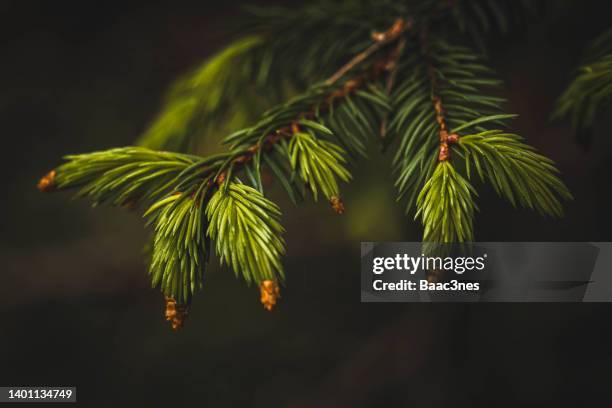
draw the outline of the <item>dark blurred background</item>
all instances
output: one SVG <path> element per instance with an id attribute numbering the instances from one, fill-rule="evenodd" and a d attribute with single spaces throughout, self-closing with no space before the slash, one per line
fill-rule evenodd
<path id="1" fill-rule="evenodd" d="M 288 253 L 285 262 L 288 279 L 281 303 L 272 314 L 259 305 L 258 292 L 212 262 L 203 291 L 196 299 L 183 331 L 174 334 L 163 319 L 163 300 L 157 290 L 151 290 L 141 249 L 147 236 L 138 214 L 110 208 L 91 209 L 86 201 L 71 201 L 68 194 L 43 195 L 34 188 L 39 177 L 59 163 L 63 154 L 93 151 L 132 143 L 159 110 L 166 87 L 178 76 L 224 45 L 224 30 L 238 11 L 238 4 L 226 1 L 163 2 L 1 1 L 0 6 L 0 110 L 2 187 L 0 253 L 0 385 L 77 385 L 80 406 L 122 406 L 432 406 L 609 406 L 612 401 L 610 382 L 612 329 L 609 322 L 610 304 L 361 304 L 359 285 L 359 241 L 419 240 L 421 227 L 401 214 L 386 161 L 374 147 L 371 160 L 362 162 L 346 195 L 347 214 L 337 217 L 323 204 L 294 207 L 278 192 L 274 193 L 284 212 Z M 479 199 L 476 233 L 479 241 L 612 241 L 610 181 L 612 153 L 608 115 L 601 113 L 590 150 L 578 147 L 567 123 L 549 123 L 553 102 L 571 77 L 586 43 L 610 25 L 606 1 L 550 1 L 544 16 L 505 39 L 494 37 L 491 62 L 505 80 L 510 112 L 520 113 L 514 128 L 557 163 L 575 197 L 562 220 L 547 219 L 511 207 L 486 188 Z"/>

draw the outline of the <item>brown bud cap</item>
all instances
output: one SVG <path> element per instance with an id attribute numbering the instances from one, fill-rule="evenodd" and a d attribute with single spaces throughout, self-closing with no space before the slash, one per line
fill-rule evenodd
<path id="1" fill-rule="evenodd" d="M 219 185 L 223 184 L 226 178 L 226 174 L 227 173 L 223 172 L 217 177 L 216 182 Z"/>
<path id="2" fill-rule="evenodd" d="M 374 42 L 382 42 L 396 38 L 404 29 L 406 24 L 404 20 L 400 18 L 395 20 L 394 24 L 385 32 L 373 31 L 371 37 Z"/>
<path id="3" fill-rule="evenodd" d="M 330 199 L 330 202 L 334 211 L 338 214 L 343 214 L 345 210 L 345 208 L 343 202 L 340 197 L 336 196 L 332 196 Z"/>
<path id="4" fill-rule="evenodd" d="M 405 27 L 405 22 L 402 18 L 398 18 L 387 32 L 388 36 L 391 37 L 395 37 L 400 34 Z"/>
<path id="5" fill-rule="evenodd" d="M 37 187 L 39 191 L 44 192 L 50 192 L 55 191 L 57 187 L 55 184 L 56 171 L 55 170 L 51 170 L 51 171 L 41 178 L 37 184 Z"/>
<path id="6" fill-rule="evenodd" d="M 293 122 L 291 125 L 291 131 L 293 134 L 301 132 L 300 131 L 299 126 L 297 122 Z"/>
<path id="7" fill-rule="evenodd" d="M 456 143 L 459 139 L 459 135 L 455 133 L 451 134 L 449 134 L 446 139 L 449 144 Z"/>
<path id="8" fill-rule="evenodd" d="M 373 31 L 371 35 L 372 40 L 376 42 L 381 42 L 385 40 L 386 38 L 386 34 L 382 32 L 377 31 Z"/>
<path id="9" fill-rule="evenodd" d="M 448 160 L 450 156 L 450 152 L 448 144 L 446 142 L 442 142 L 441 144 L 440 142 L 438 161 L 444 161 Z"/>
<path id="10" fill-rule="evenodd" d="M 266 310 L 272 311 L 277 302 L 277 300 L 280 296 L 280 289 L 276 281 L 270 280 L 265 280 L 260 283 L 260 298 L 261 302 Z"/>
<path id="11" fill-rule="evenodd" d="M 171 322 L 172 329 L 176 331 L 182 327 L 187 316 L 189 312 L 189 306 L 179 304 L 174 298 L 165 296 L 165 303 L 166 307 L 165 312 L 165 316 L 166 320 Z"/>

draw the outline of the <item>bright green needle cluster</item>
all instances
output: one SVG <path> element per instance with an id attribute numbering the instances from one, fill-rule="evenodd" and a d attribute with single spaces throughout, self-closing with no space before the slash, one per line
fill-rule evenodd
<path id="1" fill-rule="evenodd" d="M 206 193 L 203 189 L 192 194 L 175 193 L 151 206 L 144 216 L 150 216 L 149 223 L 154 224 L 154 234 L 150 267 L 153 287 L 160 287 L 162 291 L 167 297 L 171 297 L 183 304 L 188 303 L 192 295 L 197 289 L 201 289 L 204 270 L 210 253 L 210 240 L 205 235 L 207 223 L 206 218 L 202 216 L 202 210 Z"/>
<path id="2" fill-rule="evenodd" d="M 144 204 L 151 203 L 166 194 L 175 181 L 177 176 L 197 160 L 194 156 L 184 154 L 158 151 L 140 147 L 124 147 L 86 154 L 74 155 L 69 155 L 64 158 L 69 161 L 58 167 L 57 172 L 56 184 L 61 189 L 78 188 L 77 197 L 90 197 L 96 205 L 103 203 L 114 205 L 125 205 L 131 207 L 135 204 Z"/>
<path id="3" fill-rule="evenodd" d="M 347 182 L 351 179 L 351 175 L 344 166 L 346 162 L 344 150 L 334 143 L 322 139 L 318 140 L 312 132 L 298 132 L 293 135 L 289 144 L 289 154 L 292 168 L 298 170 L 302 179 L 309 187 L 316 202 L 319 189 L 327 199 L 339 196 L 339 188 L 336 177 L 340 178 L 343 181 Z"/>
<path id="4" fill-rule="evenodd" d="M 279 221 L 281 213 L 277 205 L 264 197 L 260 192 L 253 188 L 236 182 L 230 182 L 227 186 L 218 189 L 212 196 L 206 208 L 206 214 L 209 224 L 207 233 L 215 242 L 216 251 L 222 262 L 228 264 L 236 274 L 241 273 L 247 282 L 261 282 L 265 280 L 277 280 L 285 277 L 280 259 L 285 252 L 284 241 L 281 236 L 284 230 Z"/>
<path id="5" fill-rule="evenodd" d="M 450 243 L 472 241 L 474 236 L 472 221 L 475 208 L 474 197 L 478 194 L 466 179 L 462 177 L 448 161 L 443 161 L 437 164 L 432 176 L 426 183 L 417 198 L 417 209 L 415 217 L 420 217 L 425 227 L 423 238 L 424 242 L 437 243 Z"/>
<path id="6" fill-rule="evenodd" d="M 471 169 L 475 168 L 482 181 L 487 180 L 499 194 L 504 196 L 514 205 L 520 205 L 537 211 L 543 215 L 547 214 L 559 217 L 563 215 L 563 207 L 560 199 L 572 200 L 571 194 L 557 175 L 558 171 L 554 165 L 553 161 L 536 152 L 534 148 L 524 143 L 520 136 L 504 132 L 500 130 L 491 130 L 472 135 L 467 135 L 460 138 L 458 145 L 464 154 L 466 171 L 469 178 L 472 174 Z"/>

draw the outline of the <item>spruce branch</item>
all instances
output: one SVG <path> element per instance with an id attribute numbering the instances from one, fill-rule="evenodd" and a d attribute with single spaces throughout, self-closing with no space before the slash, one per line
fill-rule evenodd
<path id="1" fill-rule="evenodd" d="M 159 114 L 139 139 L 137 144 L 154 149 L 187 150 L 200 138 L 218 131 L 239 129 L 257 118 L 262 112 L 261 107 L 270 107 L 293 94 L 305 91 L 314 80 L 331 74 L 343 60 L 364 46 L 371 26 L 363 23 L 366 19 L 377 25 L 388 24 L 389 18 L 396 18 L 398 7 L 390 2 L 375 2 L 367 3 L 315 1 L 305 5 L 297 12 L 292 8 L 272 7 L 251 7 L 232 25 L 229 35 L 237 38 L 172 85 Z M 387 38 L 367 53 L 372 53 L 394 38 Z M 392 32 L 391 36 L 397 36 L 400 32 Z M 336 80 L 344 75 L 338 74 Z"/>
<path id="2" fill-rule="evenodd" d="M 540 213 L 558 216 L 562 214 L 561 199 L 571 199 L 571 195 L 556 175 L 558 172 L 551 161 L 537 153 L 518 136 L 497 129 L 506 125 L 505 121 L 517 115 L 505 114 L 501 108 L 502 99 L 482 92 L 490 87 L 499 85 L 500 81 L 491 76 L 491 70 L 482 64 L 479 57 L 466 47 L 451 45 L 441 39 L 421 34 L 418 55 L 406 62 L 405 75 L 393 96 L 397 109 L 390 127 L 400 140 L 394 161 L 400 198 L 407 198 L 407 212 L 414 204 L 425 228 L 424 239 L 442 242 L 472 240 L 474 205 L 466 206 L 464 200 L 473 199 L 471 194 L 449 196 L 450 192 L 474 191 L 472 187 L 466 189 L 464 182 L 472 177 L 471 167 L 476 167 L 481 179 L 490 181 L 497 192 L 507 198 L 511 203 L 534 209 Z M 462 211 L 453 213 L 453 217 L 442 223 L 430 215 L 435 207 L 441 212 L 449 203 L 445 200 L 435 205 L 425 199 L 452 197 L 452 203 L 461 203 Z M 462 168 L 457 168 L 451 158 L 451 151 L 464 158 Z"/>
<path id="3" fill-rule="evenodd" d="M 609 30 L 592 42 L 583 61 L 583 65 L 578 70 L 576 76 L 558 99 L 551 119 L 558 119 L 568 117 L 580 143 L 587 147 L 590 142 L 593 124 L 597 113 L 610 104 L 612 97 L 612 30 Z"/>
<path id="4" fill-rule="evenodd" d="M 124 147 L 86 154 L 64 156 L 68 162 L 61 165 L 55 170 L 54 183 L 56 188 L 62 190 L 72 188 L 77 188 L 77 197 L 91 197 L 95 206 L 104 202 L 113 205 L 133 207 L 138 204 L 144 204 L 151 203 L 167 194 L 171 190 L 178 176 L 197 161 L 197 156 L 175 153 L 156 151 L 140 147 Z"/>
<path id="5" fill-rule="evenodd" d="M 327 80 L 325 84 L 330 85 L 336 82 L 356 66 L 367 59 L 387 44 L 393 42 L 407 30 L 411 29 L 413 24 L 412 20 L 406 21 L 404 19 L 399 18 L 394 23 L 386 32 L 372 32 L 372 38 L 375 42 L 363 51 L 352 58 L 348 63 L 344 65 Z"/>
<path id="6" fill-rule="evenodd" d="M 260 103 L 269 104 L 266 97 L 258 96 L 250 86 L 239 87 L 236 83 L 246 82 L 244 71 L 254 70 L 256 62 L 252 52 L 262 45 L 263 39 L 255 34 L 240 38 L 204 62 L 190 73 L 175 82 L 167 95 L 163 109 L 137 141 L 139 145 L 154 149 L 186 150 L 193 141 L 194 136 L 202 136 L 204 132 L 213 132 L 215 126 L 220 126 L 222 122 L 229 122 L 239 126 L 258 113 L 244 96 L 247 92 L 250 98 L 260 99 Z M 231 107 L 231 116 L 223 113 Z"/>
<path id="7" fill-rule="evenodd" d="M 393 47 L 389 52 L 383 52 L 386 46 L 395 42 L 404 44 L 405 40 L 401 35 L 411 26 L 399 18 L 385 33 L 380 34 L 383 38 L 359 54 L 360 58 L 354 58 L 328 80 L 310 87 L 306 92 L 266 112 L 255 126 L 238 131 L 224 139 L 224 143 L 240 153 L 232 156 L 221 168 L 220 173 L 242 167 L 246 170 L 252 185 L 260 191 L 264 189 L 258 177 L 262 163 L 267 162 L 292 198 L 296 196 L 300 188 L 296 186 L 294 175 L 284 174 L 285 166 L 274 161 L 283 159 L 283 154 L 291 157 L 291 168 L 294 172 L 299 168 L 302 181 L 308 184 L 316 201 L 317 191 L 321 189 L 337 212 L 343 212 L 334 173 L 346 182 L 350 177 L 344 166 L 343 149 L 324 139 L 333 138 L 351 153 L 365 155 L 365 141 L 374 134 L 374 125 L 384 113 L 391 109 L 388 96 L 380 88 L 373 84 L 381 75 L 394 69 L 399 55 L 397 47 Z M 307 129 L 306 133 L 299 131 L 300 127 Z M 308 153 L 310 148 L 315 154 Z M 308 159 L 309 155 L 317 160 Z M 328 147 L 331 153 L 325 152 Z"/>
<path id="8" fill-rule="evenodd" d="M 291 194 L 302 195 L 293 174 L 297 171 L 316 199 L 319 190 L 328 198 L 337 212 L 343 212 L 336 176 L 347 182 L 350 176 L 344 165 L 346 161 L 342 148 L 323 138 L 333 136 L 333 132 L 320 122 L 334 104 L 338 106 L 370 78 L 384 70 L 378 60 L 357 71 L 354 78 L 345 78 L 337 83 L 314 86 L 308 92 L 269 112 L 254 126 L 229 136 L 225 141 L 230 147 L 230 151 L 206 157 L 156 151 L 141 147 L 131 147 L 68 157 L 69 162 L 59 167 L 54 181 L 59 189 L 81 187 L 77 195 L 93 197 L 95 204 L 106 202 L 116 205 L 148 205 L 145 216 L 154 228 L 150 269 L 153 286 L 161 289 L 167 299 L 180 307 L 187 307 L 194 292 L 201 287 L 204 267 L 209 255 L 210 238 L 214 239 L 216 249 L 223 262 L 229 263 L 236 272 L 240 271 L 246 280 L 260 282 L 282 278 L 280 256 L 283 252 L 283 241 L 279 238 L 282 228 L 276 219 L 278 209 L 258 191 L 234 181 L 236 175 L 242 168 L 254 186 L 262 190 L 260 175 L 262 162 L 271 168 Z M 350 105 L 354 113 L 359 100 L 370 95 L 363 91 Z M 208 220 L 200 215 L 205 204 Z"/>
<path id="9" fill-rule="evenodd" d="M 511 24 L 517 24 L 536 11 L 535 2 L 527 0 L 516 1 L 496 0 L 466 1 L 452 1 L 424 0 L 411 5 L 389 0 L 332 2 L 319 0 L 310 2 L 299 9 L 276 7 L 252 7 L 231 26 L 230 35 L 237 38 L 172 85 L 159 114 L 139 139 L 137 144 L 154 149 L 187 150 L 200 138 L 223 129 L 238 129 L 256 118 L 261 112 L 261 107 L 270 107 L 296 92 L 303 92 L 313 80 L 330 74 L 345 59 L 361 48 L 371 27 L 384 26 L 394 19 L 402 24 L 384 32 L 371 32 L 375 43 L 353 57 L 352 61 L 330 76 L 331 83 L 343 76 L 351 67 L 375 52 L 383 45 L 413 26 L 414 19 L 434 19 L 444 26 L 451 22 L 465 32 L 484 49 L 483 37 L 495 26 L 506 32 Z M 401 20 L 397 16 L 413 16 Z"/>
<path id="10" fill-rule="evenodd" d="M 388 99 L 390 97 L 396 80 L 398 69 L 398 62 L 406 46 L 407 39 L 403 36 L 397 43 L 390 60 L 391 65 L 389 71 L 385 84 L 385 93 Z M 383 150 L 388 146 L 384 143 L 387 135 L 387 129 L 389 117 L 389 113 L 387 111 L 381 120 L 380 129 L 380 137 L 383 144 Z"/>
<path id="11" fill-rule="evenodd" d="M 477 2 L 425 0 L 418 2 L 378 0 L 332 2 L 315 0 L 297 11 L 280 8 L 266 8 L 254 10 L 233 42 L 175 85 L 163 111 L 139 142 L 157 148 L 192 149 L 192 142 L 207 129 L 240 128 L 222 139 L 225 152 L 201 156 L 130 147 L 74 156 L 41 179 L 38 186 L 43 191 L 78 188 L 77 195 L 91 197 L 95 203 L 143 207 L 148 224 L 154 228 L 150 269 L 152 285 L 160 288 L 166 298 L 166 318 L 175 329 L 184 324 L 194 292 L 201 287 L 212 244 L 222 264 L 228 264 L 236 274 L 259 285 L 262 305 L 271 311 L 280 296 L 279 284 L 284 278 L 281 258 L 285 250 L 279 208 L 264 196 L 263 170 L 270 171 L 295 203 L 309 193 L 316 201 L 321 193 L 338 214 L 344 211 L 339 182 L 350 182 L 349 166 L 360 156 L 368 156 L 368 143 L 374 140 L 386 147 L 396 143 L 393 165 L 399 197 L 407 200 L 407 212 L 415 207 L 415 215 L 424 225 L 424 241 L 435 243 L 473 241 L 476 190 L 471 183 L 475 173 L 511 202 L 545 214 L 562 215 L 562 200 L 572 197 L 558 177 L 554 164 L 512 133 L 501 130 L 513 116 L 502 111 L 503 99 L 489 93 L 500 83 L 470 48 L 447 43 L 451 23 L 459 14 L 468 27 L 490 24 L 511 9 L 488 4 L 495 0 Z"/>

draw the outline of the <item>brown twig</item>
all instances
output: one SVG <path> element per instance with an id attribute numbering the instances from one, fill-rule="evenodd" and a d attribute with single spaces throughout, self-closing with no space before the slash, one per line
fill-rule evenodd
<path id="1" fill-rule="evenodd" d="M 325 82 L 327 85 L 331 85 L 335 83 L 349 71 L 375 53 L 386 45 L 392 42 L 413 25 L 412 20 L 405 20 L 399 17 L 388 30 L 384 32 L 375 32 L 372 34 L 372 38 L 375 42 L 363 51 L 355 56 L 337 71 Z"/>
<path id="2" fill-rule="evenodd" d="M 393 78 L 398 58 L 405 45 L 405 39 L 401 38 L 396 48 L 387 56 L 376 62 L 372 66 L 372 71 L 364 73 L 349 79 L 338 89 L 333 90 L 325 98 L 325 104 L 324 108 L 319 107 L 319 111 L 327 109 L 337 100 L 346 97 L 364 85 L 369 79 L 377 77 L 384 72 L 391 72 L 390 77 Z M 362 62 L 385 45 L 390 43 L 399 38 L 402 33 L 412 27 L 412 20 L 397 19 L 389 29 L 383 33 L 373 33 L 373 40 L 377 42 L 355 57 L 345 65 L 326 81 L 326 85 L 332 85 L 358 64 Z M 288 126 L 283 127 L 272 132 L 264 139 L 262 145 L 256 144 L 252 146 L 244 153 L 233 159 L 232 163 L 239 166 L 246 165 L 261 148 L 268 149 L 283 138 L 290 138 L 299 131 L 298 120 L 302 118 L 314 118 L 315 107 L 313 106 L 310 111 L 300 113 L 296 116 L 296 120 Z M 214 182 L 219 185 L 226 179 L 226 172 L 221 172 Z M 332 203 L 336 212 L 342 213 L 344 209 L 340 205 Z M 392 86 L 394 79 L 390 79 L 388 87 Z"/>
<path id="3" fill-rule="evenodd" d="M 429 51 L 428 31 L 425 28 L 421 33 L 421 48 L 424 55 L 427 66 L 427 71 L 430 81 L 432 93 L 432 102 L 439 130 L 439 146 L 438 161 L 447 161 L 450 157 L 450 144 L 458 142 L 459 136 L 457 133 L 449 134 L 443 104 L 438 92 L 439 85 L 437 76 Z"/>
<path id="4" fill-rule="evenodd" d="M 390 57 L 389 66 L 390 73 L 389 74 L 386 82 L 385 89 L 387 95 L 391 94 L 397 75 L 398 67 L 398 62 L 405 47 L 406 42 L 406 38 L 402 37 L 395 48 Z M 381 122 L 380 127 L 380 135 L 381 139 L 385 139 L 387 132 L 388 114 L 385 114 Z"/>

